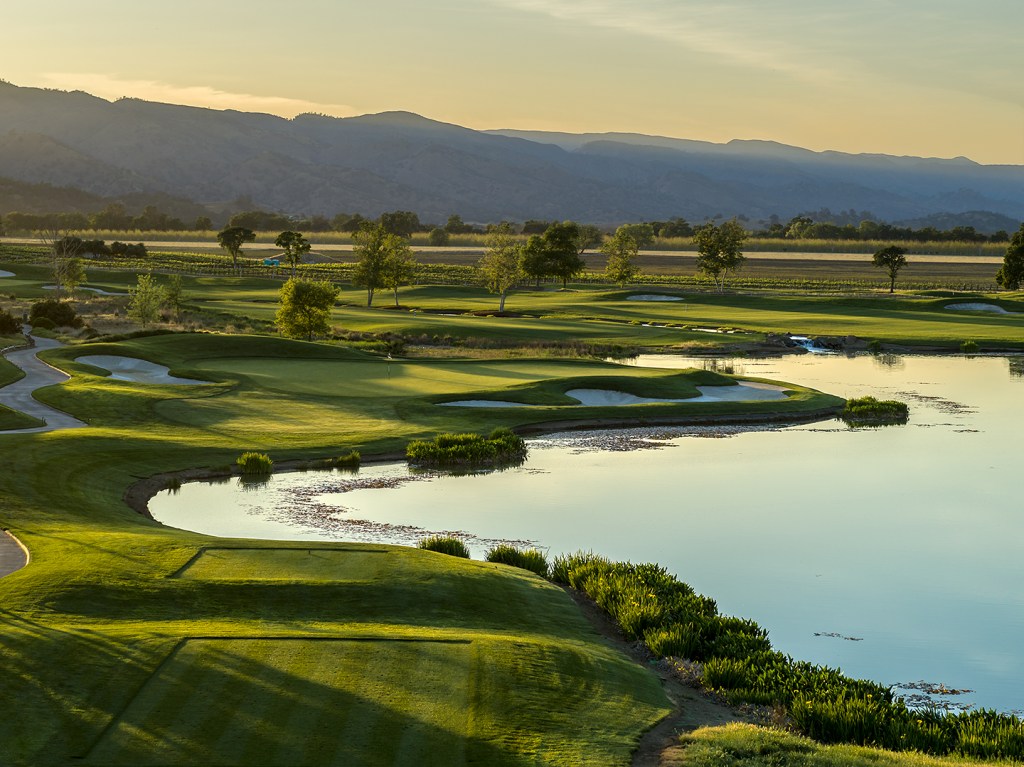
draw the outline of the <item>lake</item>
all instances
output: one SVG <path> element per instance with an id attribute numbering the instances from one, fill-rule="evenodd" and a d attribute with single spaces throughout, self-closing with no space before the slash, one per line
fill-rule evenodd
<path id="1" fill-rule="evenodd" d="M 868 395 L 904 400 L 911 406 L 910 422 L 905 426 L 851 429 L 837 421 L 769 429 L 659 429 L 555 435 L 532 441 L 527 465 L 505 472 L 466 477 L 411 477 L 403 464 L 367 466 L 356 475 L 328 472 L 284 474 L 255 489 L 237 482 L 185 484 L 177 493 L 162 492 L 149 503 L 153 516 L 165 524 L 214 535 L 288 539 L 348 539 L 409 543 L 430 532 L 465 531 L 476 557 L 497 540 L 528 541 L 554 554 L 583 549 L 624 560 L 660 562 L 701 592 L 716 599 L 721 612 L 751 618 L 769 630 L 773 646 L 800 659 L 841 667 L 846 674 L 898 685 L 932 684 L 974 692 L 933 698 L 936 702 L 1018 711 L 1024 707 L 1024 555 L 1024 517 L 1020 486 L 1024 424 L 1024 359 L 1011 357 L 857 356 L 812 354 L 774 359 L 712 361 L 681 357 L 642 356 L 630 364 L 661 367 L 724 366 L 739 374 L 795 382 L 845 397 Z"/>

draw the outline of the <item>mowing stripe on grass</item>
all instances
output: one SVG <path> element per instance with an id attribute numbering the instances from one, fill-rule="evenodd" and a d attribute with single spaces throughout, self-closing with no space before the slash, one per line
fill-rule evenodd
<path id="1" fill-rule="evenodd" d="M 372 764 L 390 765 L 457 764 L 465 763 L 472 651 L 468 641 L 339 637 L 280 636 L 276 637 L 195 637 L 181 641 L 99 737 L 86 756 L 86 764 L 152 766 L 170 764 L 260 765 L 273 766 Z"/>
<path id="2" fill-rule="evenodd" d="M 386 561 L 387 550 L 369 549 L 312 547 L 292 548 L 204 547 L 169 577 L 205 580 L 309 580 L 313 581 L 358 580 L 372 580 Z"/>

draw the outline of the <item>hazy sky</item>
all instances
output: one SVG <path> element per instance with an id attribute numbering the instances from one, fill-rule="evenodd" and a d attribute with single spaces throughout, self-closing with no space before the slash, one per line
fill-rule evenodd
<path id="1" fill-rule="evenodd" d="M 470 127 L 592 131 L 627 131 L 717 141 L 739 138 L 769 139 L 816 149 L 948 157 L 963 155 L 981 162 L 1024 164 L 1024 3 L 1020 0 L 419 0 L 274 0 L 89 0 L 3 0 L 0 77 L 16 84 L 85 90 L 111 100 L 120 96 L 291 115 L 308 110 L 344 116 L 399 108 Z"/>

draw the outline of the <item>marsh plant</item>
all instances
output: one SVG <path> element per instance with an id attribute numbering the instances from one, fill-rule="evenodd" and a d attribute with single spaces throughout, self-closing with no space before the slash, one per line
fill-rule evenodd
<path id="1" fill-rule="evenodd" d="M 551 567 L 551 580 L 583 591 L 614 619 L 628 640 L 641 640 L 656 657 L 674 655 L 702 663 L 702 685 L 733 704 L 751 703 L 779 709 L 798 731 L 823 743 L 849 743 L 903 751 L 912 750 L 941 755 L 953 754 L 986 759 L 1024 757 L 1024 722 L 1014 716 L 983 710 L 956 714 L 910 708 L 886 686 L 845 676 L 839 670 L 796 660 L 772 649 L 766 631 L 750 620 L 719 615 L 715 601 L 700 595 L 658 565 L 614 562 L 589 552 L 557 557 Z"/>
<path id="2" fill-rule="evenodd" d="M 894 400 L 879 400 L 871 396 L 849 399 L 839 417 L 850 426 L 901 424 L 906 423 L 909 417 L 909 408 L 905 403 Z"/>
<path id="3" fill-rule="evenodd" d="M 259 453 L 250 451 L 239 456 L 236 462 L 239 467 L 244 478 L 262 478 L 267 476 L 272 472 L 273 462 L 267 454 Z"/>
<path id="4" fill-rule="evenodd" d="M 528 570 L 544 578 L 548 576 L 549 565 L 545 554 L 537 549 L 521 549 L 508 544 L 499 544 L 488 551 L 485 556 L 485 561 L 509 565 Z"/>
<path id="5" fill-rule="evenodd" d="M 424 550 L 432 551 L 462 558 L 470 558 L 469 550 L 463 541 L 453 536 L 442 536 L 438 535 L 418 540 L 417 547 Z"/>
<path id="6" fill-rule="evenodd" d="M 411 442 L 407 448 L 407 460 L 411 466 L 423 468 L 492 468 L 519 465 L 526 459 L 527 451 L 525 440 L 507 428 L 497 428 L 486 437 L 471 433 L 461 434 L 443 433 L 430 441 L 420 440 Z"/>

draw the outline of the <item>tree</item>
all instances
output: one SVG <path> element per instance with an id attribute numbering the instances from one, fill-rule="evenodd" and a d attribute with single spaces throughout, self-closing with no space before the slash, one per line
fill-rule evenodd
<path id="1" fill-rule="evenodd" d="M 523 267 L 524 245 L 513 233 L 510 225 L 506 224 L 491 231 L 485 238 L 486 250 L 484 255 L 478 263 L 478 269 L 485 285 L 490 292 L 499 295 L 499 312 L 503 312 L 508 291 L 517 285 L 526 275 Z"/>
<path id="2" fill-rule="evenodd" d="M 624 224 L 617 229 L 616 232 L 622 232 L 632 237 L 636 242 L 638 249 L 642 249 L 650 247 L 654 243 L 655 235 L 654 227 L 648 223 L 640 223 L 636 224 Z"/>
<path id="3" fill-rule="evenodd" d="M 248 228 L 241 226 L 230 226 L 216 234 L 220 246 L 231 255 L 233 270 L 238 272 L 238 260 L 243 244 L 255 241 L 255 232 Z"/>
<path id="4" fill-rule="evenodd" d="M 296 268 L 297 264 L 301 262 L 302 256 L 310 251 L 311 246 L 307 239 L 299 232 L 291 231 L 284 231 L 279 234 L 275 241 L 275 245 L 283 249 L 285 260 L 290 264 L 292 277 L 295 276 Z"/>
<path id="5" fill-rule="evenodd" d="M 579 254 L 580 229 L 577 224 L 570 221 L 560 223 L 553 223 L 542 236 L 546 259 L 549 266 L 549 274 L 563 280 L 563 289 L 567 287 L 568 280 L 580 274 L 586 266 Z"/>
<path id="6" fill-rule="evenodd" d="M 380 224 L 388 233 L 408 238 L 415 232 L 420 230 L 421 224 L 417 214 L 410 211 L 395 211 L 391 212 L 382 213 L 379 220 Z"/>
<path id="7" fill-rule="evenodd" d="M 194 224 L 194 229 L 197 231 L 208 231 L 212 230 L 213 226 L 212 220 L 206 216 L 198 216 Z"/>
<path id="8" fill-rule="evenodd" d="M 382 287 L 394 290 L 395 306 L 399 306 L 398 293 L 400 287 L 410 283 L 415 277 L 418 266 L 412 251 L 407 242 L 403 238 L 398 238 L 398 242 L 390 249 L 384 260 L 382 275 Z"/>
<path id="9" fill-rule="evenodd" d="M 662 225 L 657 235 L 663 238 L 685 238 L 692 237 L 694 229 L 683 217 L 674 217 Z"/>
<path id="10" fill-rule="evenodd" d="M 551 272 L 544 241 L 541 235 L 534 234 L 530 236 L 522 250 L 520 264 L 525 276 L 535 281 L 539 289 L 541 280 L 550 276 Z"/>
<path id="11" fill-rule="evenodd" d="M 179 274 L 171 274 L 167 283 L 164 287 L 164 305 L 173 312 L 176 318 L 179 316 L 185 300 L 181 277 Z"/>
<path id="12" fill-rule="evenodd" d="M 450 234 L 463 234 L 472 232 L 473 228 L 471 225 L 466 224 L 458 214 L 451 214 L 448 218 L 444 228 L 445 231 Z"/>
<path id="13" fill-rule="evenodd" d="M 1024 223 L 1012 237 L 1006 251 L 1003 264 L 996 276 L 996 281 L 999 286 L 1008 290 L 1018 290 L 1024 278 Z"/>
<path id="14" fill-rule="evenodd" d="M 443 247 L 448 245 L 450 240 L 449 232 L 446 228 L 436 227 L 429 232 L 428 240 L 429 244 L 434 247 Z"/>
<path id="15" fill-rule="evenodd" d="M 62 291 L 68 288 L 69 282 L 71 293 L 85 279 L 83 266 L 79 257 L 82 253 L 84 244 L 80 238 L 72 235 L 62 229 L 54 227 L 38 232 L 39 239 L 47 246 L 50 252 L 50 266 L 55 288 L 55 294 L 57 301 L 61 299 Z"/>
<path id="16" fill-rule="evenodd" d="M 280 293 L 280 306 L 275 317 L 275 323 L 282 335 L 310 340 L 316 335 L 330 332 L 330 313 L 338 294 L 338 288 L 327 281 L 307 281 L 292 277 L 283 284 Z"/>
<path id="17" fill-rule="evenodd" d="M 128 317 L 145 327 L 159 319 L 159 311 L 165 301 L 165 289 L 156 282 L 151 274 L 142 274 L 138 276 L 136 286 L 129 289 Z"/>
<path id="18" fill-rule="evenodd" d="M 874 266 L 886 269 L 890 280 L 890 293 L 894 293 L 894 287 L 899 271 L 907 264 L 906 255 L 906 249 L 898 246 L 890 246 L 876 252 L 872 257 L 872 262 Z"/>
<path id="19" fill-rule="evenodd" d="M 588 250 L 600 245 L 604 239 L 604 235 L 598 227 L 593 225 L 578 225 L 577 250 L 578 255 L 582 257 L 583 253 Z"/>
<path id="20" fill-rule="evenodd" d="M 601 250 L 608 258 L 606 269 L 606 275 L 615 282 L 621 285 L 633 279 L 640 271 L 633 260 L 638 255 L 639 249 L 638 244 L 631 234 L 621 228 L 602 246 Z"/>
<path id="21" fill-rule="evenodd" d="M 694 242 L 697 247 L 697 257 L 696 264 L 699 271 L 712 277 L 719 291 L 723 291 L 728 273 L 739 269 L 745 260 L 741 250 L 747 238 L 747 231 L 734 218 L 719 225 L 709 222 L 697 228 L 694 233 Z"/>
<path id="22" fill-rule="evenodd" d="M 387 286 L 388 259 L 394 253 L 408 247 L 407 242 L 400 236 L 388 232 L 381 223 L 366 222 L 353 236 L 354 247 L 353 252 L 357 260 L 353 274 L 353 285 L 367 289 L 367 307 L 371 306 L 375 290 Z"/>

